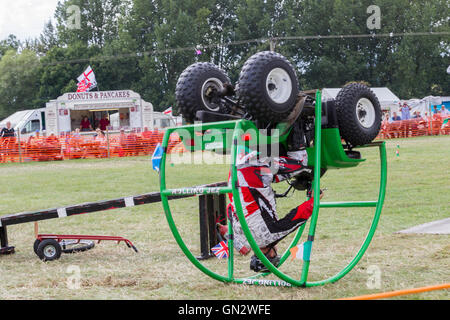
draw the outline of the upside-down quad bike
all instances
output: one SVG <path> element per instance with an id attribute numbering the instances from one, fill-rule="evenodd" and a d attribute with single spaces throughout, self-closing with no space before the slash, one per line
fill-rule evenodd
<path id="1" fill-rule="evenodd" d="M 302 286 L 314 286 L 336 281 L 341 278 L 355 266 L 367 249 L 375 231 L 384 201 L 386 182 L 386 155 L 384 142 L 372 142 L 378 134 L 381 126 L 381 108 L 377 97 L 369 87 L 360 83 L 350 83 L 341 89 L 335 99 L 322 101 L 321 90 L 300 91 L 295 68 L 284 56 L 272 51 L 265 51 L 254 54 L 246 61 L 241 71 L 237 84 L 233 85 L 225 72 L 212 63 L 200 62 L 191 65 L 182 72 L 176 85 L 176 98 L 178 107 L 185 120 L 192 124 L 167 130 L 163 142 L 163 149 L 166 150 L 170 134 L 178 133 L 188 151 L 209 150 L 214 152 L 231 154 L 231 182 L 227 187 L 194 189 L 166 189 L 165 170 L 166 152 L 162 156 L 160 174 L 162 201 L 170 227 L 179 245 L 191 262 L 208 275 L 220 281 L 251 284 Z M 365 160 L 356 149 L 375 146 L 380 150 L 381 168 L 379 198 L 375 201 L 337 202 L 320 202 L 319 196 L 314 198 L 314 208 L 310 223 L 308 239 L 303 245 L 303 268 L 300 279 L 295 279 L 280 271 L 280 267 L 290 254 L 288 249 L 284 254 L 278 267 L 271 264 L 258 247 L 245 221 L 237 187 L 237 173 L 235 163 L 239 147 L 246 147 L 260 151 L 263 147 L 270 150 L 276 148 L 281 156 L 291 144 L 305 146 L 308 154 L 308 165 L 312 170 L 293 178 L 287 183 L 298 190 L 314 190 L 315 195 L 320 192 L 320 177 L 329 169 L 348 168 L 355 167 Z M 236 279 L 233 274 L 233 247 L 232 234 L 228 236 L 229 254 L 228 276 L 220 275 L 210 270 L 197 260 L 184 243 L 172 218 L 168 197 L 179 192 L 203 194 L 233 194 L 238 217 L 248 241 L 256 255 L 272 273 L 283 281 L 262 281 L 253 277 Z M 311 251 L 319 209 L 331 207 L 375 207 L 375 212 L 370 230 L 360 249 L 351 262 L 339 273 L 328 279 L 312 282 L 307 281 Z M 296 246 L 304 230 L 305 223 L 298 230 L 289 248 Z M 232 233 L 230 226 L 227 232 Z"/>

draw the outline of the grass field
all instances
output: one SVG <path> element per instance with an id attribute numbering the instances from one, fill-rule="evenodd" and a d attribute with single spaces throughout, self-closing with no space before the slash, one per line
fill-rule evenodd
<path id="1" fill-rule="evenodd" d="M 117 235 L 130 238 L 141 252 L 137 254 L 122 244 L 103 242 L 90 251 L 71 255 L 65 253 L 58 261 L 44 263 L 33 253 L 34 229 L 32 223 L 8 227 L 9 242 L 16 247 L 16 254 L 0 257 L 0 299 L 282 299 L 330 299 L 438 284 L 450 282 L 450 235 L 435 235 L 399 234 L 395 232 L 420 224 L 449 217 L 450 213 L 450 136 L 391 140 L 387 142 L 388 166 L 387 196 L 379 225 L 369 249 L 358 265 L 344 278 L 333 284 L 308 289 L 247 286 L 224 284 L 213 280 L 196 269 L 182 253 L 171 234 L 160 203 L 39 222 L 40 233 Z M 0 207 L 1 215 L 24 211 L 29 211 L 140 194 L 159 190 L 158 175 L 152 170 L 148 156 L 100 160 L 78 160 L 42 163 L 4 164 L 0 166 L 0 180 L 2 184 Z M 320 280 L 333 275 L 340 270 L 358 249 L 368 230 L 373 213 L 371 209 L 326 209 L 320 212 L 313 250 L 309 280 Z M 375 200 L 378 193 L 379 161 L 377 151 L 368 149 L 362 154 L 368 161 L 355 169 L 330 171 L 323 177 L 322 186 L 328 188 L 324 201 L 360 200 Z M 227 180 L 228 164 L 193 166 L 180 164 L 175 157 L 169 169 L 168 187 L 191 186 Z M 174 217 L 186 242 L 195 254 L 200 252 L 198 230 L 198 198 L 172 201 Z M 297 192 L 293 197 L 277 202 L 280 216 L 305 199 L 304 192 Z M 449 290 L 400 297 L 394 299 L 450 299 Z M 236 258 L 236 276 L 253 275 L 249 268 L 250 256 Z M 301 260 L 288 260 L 282 270 L 296 278 L 300 277 Z M 212 269 L 226 274 L 226 262 L 213 258 L 204 263 Z M 286 184 L 279 184 L 275 189 L 282 191 Z M 290 243 L 287 239 L 279 245 L 285 247 Z M 395 155 L 398 144 L 400 155 Z M 378 283 L 371 280 L 377 275 Z"/>

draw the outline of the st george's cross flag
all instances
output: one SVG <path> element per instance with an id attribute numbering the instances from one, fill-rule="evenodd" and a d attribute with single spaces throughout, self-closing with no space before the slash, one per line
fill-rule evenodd
<path id="1" fill-rule="evenodd" d="M 95 75 L 90 65 L 88 67 L 77 79 L 78 83 L 78 87 L 77 92 L 84 92 L 89 91 L 97 86 Z"/>
<path id="2" fill-rule="evenodd" d="M 163 114 L 167 115 L 172 116 L 172 107 L 170 107 L 164 111 L 163 110 Z"/>

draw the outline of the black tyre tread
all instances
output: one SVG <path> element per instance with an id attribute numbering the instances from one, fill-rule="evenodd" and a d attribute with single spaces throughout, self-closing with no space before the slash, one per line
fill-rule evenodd
<path id="1" fill-rule="evenodd" d="M 266 123 L 272 122 L 272 123 L 281 121 L 287 118 L 295 104 L 295 100 L 299 91 L 299 85 L 295 70 L 291 63 L 282 55 L 271 51 L 264 51 L 255 54 L 246 61 L 240 73 L 238 88 L 237 89 L 240 100 L 248 113 L 256 120 Z M 283 112 L 276 112 L 270 108 L 264 100 L 265 90 L 266 65 L 275 60 L 282 61 L 288 65 L 292 70 L 294 74 L 293 81 L 293 90 L 295 93 L 295 99 L 291 102 L 292 108 Z"/>
<path id="2" fill-rule="evenodd" d="M 33 248 L 34 251 L 36 255 L 37 253 L 37 251 L 39 244 L 42 242 L 38 239 L 37 239 L 34 241 Z"/>
<path id="3" fill-rule="evenodd" d="M 46 239 L 42 241 L 41 242 L 38 246 L 37 250 L 37 254 L 40 259 L 44 261 L 51 261 L 59 259 L 61 255 L 62 251 L 61 252 L 61 247 L 57 241 L 53 239 Z M 52 244 L 56 249 L 56 254 L 54 257 L 50 258 L 45 257 L 43 251 L 46 246 Z"/>
<path id="4" fill-rule="evenodd" d="M 182 72 L 177 83 L 175 93 L 177 105 L 181 113 L 187 122 L 192 123 L 195 119 L 196 111 L 205 109 L 202 103 L 200 90 L 204 80 L 206 80 L 205 76 L 213 76 L 227 83 L 232 83 L 226 73 L 214 64 L 207 62 L 199 62 L 191 65 Z"/>
<path id="5" fill-rule="evenodd" d="M 336 108 L 340 134 L 342 138 L 353 146 L 358 146 L 367 144 L 372 142 L 378 134 L 381 127 L 381 107 L 378 99 L 371 89 L 365 85 L 360 83 L 351 83 L 340 90 L 336 98 Z M 354 107 L 359 99 L 364 97 L 371 100 L 374 106 L 376 114 L 376 119 L 373 127 L 367 129 L 360 126 L 357 119 Z"/>

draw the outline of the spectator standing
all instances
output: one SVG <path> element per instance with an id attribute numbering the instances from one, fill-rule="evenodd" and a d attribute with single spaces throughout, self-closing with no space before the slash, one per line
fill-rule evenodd
<path id="1" fill-rule="evenodd" d="M 400 134 L 401 122 L 401 117 L 396 114 L 398 113 L 394 112 L 393 113 L 391 119 L 391 123 L 390 127 L 391 135 L 392 138 L 398 138 Z"/>
<path id="2" fill-rule="evenodd" d="M 382 138 L 385 139 L 389 139 L 390 137 L 389 128 L 390 130 L 390 122 L 389 115 L 390 114 L 386 113 L 381 125 L 381 130 Z"/>
<path id="3" fill-rule="evenodd" d="M 402 120 L 400 116 L 398 116 L 396 112 L 393 112 L 393 115 L 391 119 L 393 121 L 400 121 Z"/>
<path id="4" fill-rule="evenodd" d="M 404 120 L 409 120 L 411 118 L 410 111 L 411 109 L 407 103 L 404 103 L 400 110 L 401 110 L 401 115 L 402 113 L 401 119 Z"/>
<path id="5" fill-rule="evenodd" d="M 431 120 L 432 125 L 431 127 L 432 135 L 439 135 L 443 121 L 443 119 L 440 112 L 437 109 L 435 105 L 435 112 L 432 117 L 432 122 Z"/>
<path id="6" fill-rule="evenodd" d="M 80 129 L 82 131 L 91 131 L 93 130 L 90 122 L 87 116 L 84 116 L 81 122 Z"/>
<path id="7" fill-rule="evenodd" d="M 411 121 L 411 132 L 412 136 L 417 136 L 418 134 L 419 123 L 421 119 L 420 113 L 417 111 L 415 111 L 412 116 Z"/>
<path id="8" fill-rule="evenodd" d="M 110 123 L 109 119 L 106 116 L 102 118 L 99 122 L 99 127 L 101 131 L 105 131 L 108 125 L 109 127 Z"/>
<path id="9" fill-rule="evenodd" d="M 425 112 L 423 118 L 424 119 L 427 133 L 427 135 L 431 135 L 432 134 L 431 132 L 432 116 L 429 115 L 428 112 Z"/>
<path id="10" fill-rule="evenodd" d="M 14 128 L 11 127 L 11 122 L 8 121 L 6 124 L 6 127 L 2 128 L 1 132 L 0 133 L 0 137 L 6 138 L 10 138 L 15 136 L 15 133 Z"/>
<path id="11" fill-rule="evenodd" d="M 442 118 L 444 119 L 450 116 L 450 111 L 447 109 L 446 109 L 445 105 L 442 105 L 441 108 L 440 113 Z"/>
<path id="12" fill-rule="evenodd" d="M 107 157 L 108 152 L 107 143 L 107 138 L 103 131 L 98 128 L 96 130 L 97 135 L 94 137 L 94 139 L 98 144 L 97 149 L 98 147 L 98 152 L 96 152 L 96 156 L 99 157 L 103 157 L 103 158 Z"/>
<path id="13" fill-rule="evenodd" d="M 6 162 L 9 157 L 11 157 L 11 161 L 14 162 L 14 158 L 12 157 L 12 153 L 15 141 L 15 133 L 14 128 L 12 128 L 10 120 L 6 123 L 6 127 L 2 128 L 0 132 L 1 158 L 1 162 Z"/>
<path id="14" fill-rule="evenodd" d="M 402 120 L 401 135 L 406 138 L 409 136 L 410 125 L 410 121 L 409 121 L 411 118 L 410 112 L 411 108 L 405 102 L 401 108 L 401 112 L 402 116 L 401 115 Z"/>

